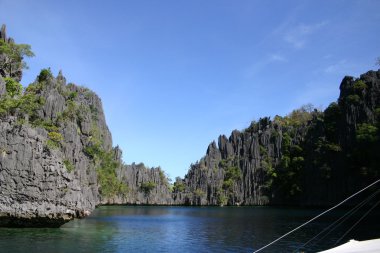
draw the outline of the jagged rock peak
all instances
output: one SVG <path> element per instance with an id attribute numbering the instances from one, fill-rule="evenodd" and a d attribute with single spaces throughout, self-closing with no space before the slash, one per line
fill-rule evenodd
<path id="1" fill-rule="evenodd" d="M 208 146 L 206 154 L 198 163 L 192 164 L 183 181 L 177 180 L 177 185 L 185 185 L 181 187 L 175 187 L 175 199 L 180 202 L 191 205 L 261 205 L 274 204 L 317 205 L 329 205 L 373 181 L 380 175 L 378 153 L 380 146 L 380 81 L 380 70 L 369 71 L 358 78 L 348 76 L 343 78 L 340 87 L 341 92 L 337 102 L 331 103 L 327 109 L 323 112 L 306 105 L 283 117 L 277 116 L 272 120 L 268 117 L 261 118 L 242 131 L 234 130 L 228 139 L 224 134 L 219 136 L 217 146 L 214 141 Z"/>
<path id="2" fill-rule="evenodd" d="M 1 38 L 4 42 L 5 41 L 7 40 L 6 31 L 6 26 L 4 23 L 1 27 L 0 34 L 0 40 Z"/>
<path id="3" fill-rule="evenodd" d="M 14 43 L 14 39 L 9 37 L 8 39 L 6 31 L 6 26 L 4 23 L 1 27 L 0 32 L 0 39 L 4 41 L 5 42 L 10 43 Z"/>
<path id="4" fill-rule="evenodd" d="M 63 76 L 62 71 L 63 70 L 59 70 L 59 72 L 56 78 L 61 84 L 66 85 L 66 78 Z"/>

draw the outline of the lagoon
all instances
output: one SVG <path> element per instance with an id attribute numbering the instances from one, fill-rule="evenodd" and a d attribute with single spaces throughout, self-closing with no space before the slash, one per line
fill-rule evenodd
<path id="1" fill-rule="evenodd" d="M 91 216 L 85 219 L 72 221 L 59 228 L 32 228 L 22 229 L 0 228 L 0 252 L 10 252 L 111 252 L 252 252 L 294 228 L 323 211 L 322 209 L 274 208 L 270 207 L 171 207 L 149 206 L 103 206 L 96 209 Z M 345 213 L 345 210 L 338 210 L 316 221 L 270 247 L 262 252 L 292 252 Z M 367 217 L 339 243 L 343 243 L 352 238 L 360 240 L 380 237 L 379 210 L 375 211 Z M 319 242 L 302 249 L 303 252 L 314 252 L 332 247 L 339 237 L 362 216 L 358 214 Z"/>

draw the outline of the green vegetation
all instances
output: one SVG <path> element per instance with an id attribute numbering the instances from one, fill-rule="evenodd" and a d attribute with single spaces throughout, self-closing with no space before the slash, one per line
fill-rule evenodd
<path id="1" fill-rule="evenodd" d="M 334 152 L 338 152 L 342 151 L 342 149 L 340 145 L 332 143 L 326 143 L 325 146 L 328 151 Z"/>
<path id="2" fill-rule="evenodd" d="M 147 181 L 149 182 L 145 182 L 141 183 L 140 188 L 141 191 L 144 192 L 145 195 L 149 195 L 154 188 L 156 187 L 156 183 L 155 183 L 151 181 Z"/>
<path id="3" fill-rule="evenodd" d="M 186 188 L 184 182 L 180 177 L 176 177 L 173 186 L 172 192 L 177 193 L 181 192 L 185 192 Z"/>
<path id="4" fill-rule="evenodd" d="M 194 192 L 194 196 L 197 198 L 203 198 L 201 197 L 205 196 L 205 194 L 201 189 L 197 188 Z"/>
<path id="5" fill-rule="evenodd" d="M 359 174 L 362 178 L 378 178 L 380 175 L 380 161 L 378 156 L 378 152 L 380 149 L 380 122 L 375 109 L 375 122 L 371 123 L 362 123 L 357 125 L 355 138 L 357 142 L 349 154 L 352 170 Z"/>
<path id="6" fill-rule="evenodd" d="M 182 182 L 174 182 L 173 188 L 173 192 L 177 193 L 180 192 L 185 192 L 185 190 L 186 188 L 184 183 Z"/>
<path id="7" fill-rule="evenodd" d="M 358 126 L 356 133 L 356 138 L 359 142 L 366 143 L 372 143 L 376 142 L 379 138 L 378 133 L 378 128 L 375 126 L 370 124 L 364 123 L 359 125 Z"/>
<path id="8" fill-rule="evenodd" d="M 240 168 L 236 166 L 231 166 L 233 167 L 228 167 L 225 172 L 225 176 L 224 179 L 227 180 L 232 179 L 233 181 L 237 181 L 241 179 L 242 176 Z"/>
<path id="9" fill-rule="evenodd" d="M 73 171 L 75 168 L 73 164 L 68 160 L 67 159 L 63 161 L 64 164 L 66 168 L 69 173 Z"/>
<path id="10" fill-rule="evenodd" d="M 62 113 L 61 121 L 75 120 L 77 116 L 78 111 L 78 107 L 76 103 L 77 102 L 71 101 L 73 100 L 68 100 L 66 104 L 66 108 Z"/>
<path id="11" fill-rule="evenodd" d="M 43 69 L 41 70 L 39 75 L 38 75 L 37 79 L 39 83 L 42 83 L 46 81 L 51 78 L 53 78 L 52 72 L 51 72 L 50 68 L 46 69 Z"/>
<path id="12" fill-rule="evenodd" d="M 40 97 L 33 93 L 26 91 L 22 95 L 22 86 L 12 78 L 5 78 L 6 84 L 6 89 L 7 93 L 0 98 L 0 116 L 5 116 L 9 115 L 16 116 L 22 116 L 29 115 L 30 120 L 34 120 L 36 111 L 44 104 L 44 100 Z"/>
<path id="13" fill-rule="evenodd" d="M 30 45 L 24 44 L 17 44 L 13 42 L 9 43 L 3 40 L 0 40 L 0 54 L 4 54 L 4 55 L 8 56 L 6 57 L 1 58 L 0 65 L 0 69 L 2 69 L 8 72 L 11 77 L 14 76 L 15 72 L 19 70 L 21 68 L 28 68 L 27 64 L 23 61 L 24 57 L 32 57 L 35 55 L 34 54 L 31 50 L 31 49 Z"/>
<path id="14" fill-rule="evenodd" d="M 13 115 L 16 113 L 16 109 L 19 107 L 20 101 L 6 96 L 6 97 L 1 98 L 0 103 L 0 115 L 3 116 L 9 115 Z"/>
<path id="15" fill-rule="evenodd" d="M 93 104 L 89 105 L 90 110 L 94 120 L 97 120 L 98 118 L 98 113 L 99 113 L 97 108 L 93 105 L 91 105 Z"/>
<path id="16" fill-rule="evenodd" d="M 72 93 L 71 91 L 68 95 L 68 98 L 67 99 L 71 101 L 72 101 L 78 96 L 78 92 L 74 91 Z"/>
<path id="17" fill-rule="evenodd" d="M 46 141 L 46 146 L 51 150 L 59 149 L 60 147 L 59 143 L 57 143 L 49 139 Z"/>
<path id="18" fill-rule="evenodd" d="M 228 199 L 225 194 L 222 190 L 223 189 L 218 189 L 216 195 L 217 193 L 217 204 L 220 206 L 224 206 L 228 204 Z"/>
<path id="19" fill-rule="evenodd" d="M 296 195 L 302 191 L 300 184 L 300 175 L 302 171 L 304 163 L 303 150 L 301 146 L 293 144 L 292 139 L 288 133 L 284 133 L 282 140 L 282 155 L 280 163 L 277 169 L 271 168 L 267 171 L 268 178 L 267 181 L 267 187 L 274 187 L 278 189 L 288 198 Z"/>
<path id="20" fill-rule="evenodd" d="M 48 134 L 48 138 L 49 138 L 46 143 L 47 147 L 50 149 L 57 149 L 61 147 L 61 143 L 63 140 L 63 135 L 58 132 L 49 132 Z"/>
<path id="21" fill-rule="evenodd" d="M 120 166 L 119 162 L 115 160 L 114 155 L 112 151 L 107 152 L 102 150 L 96 155 L 100 162 L 97 168 L 98 180 L 100 187 L 99 191 L 103 197 L 109 197 L 107 198 L 113 197 L 117 195 L 125 195 L 128 191 L 127 185 L 120 181 L 117 177 L 116 173 L 116 169 Z"/>
<path id="22" fill-rule="evenodd" d="M 32 126 L 34 127 L 38 127 L 43 128 L 49 132 L 57 132 L 59 131 L 59 127 L 56 124 L 49 120 L 45 120 L 38 118 L 32 122 Z"/>
<path id="23" fill-rule="evenodd" d="M 230 166 L 225 169 L 225 173 L 223 182 L 222 187 L 225 190 L 232 193 L 234 184 L 238 181 L 241 180 L 242 176 L 240 168 L 236 166 Z"/>
<path id="24" fill-rule="evenodd" d="M 22 93 L 22 85 L 14 80 L 13 78 L 8 77 L 4 79 L 6 87 L 7 94 L 12 98 L 14 98 L 16 96 L 20 96 Z"/>
<path id="25" fill-rule="evenodd" d="M 84 149 L 85 154 L 90 157 L 93 161 L 95 165 L 98 176 L 98 182 L 100 186 L 99 193 L 104 197 L 108 198 L 113 197 L 117 195 L 125 195 L 128 191 L 128 187 L 121 180 L 117 178 L 116 171 L 120 164 L 115 158 L 115 156 L 112 150 L 108 151 L 104 150 L 101 139 L 100 131 L 94 124 L 92 127 L 91 134 L 88 145 Z"/>
<path id="26" fill-rule="evenodd" d="M 48 138 L 53 141 L 57 143 L 61 143 L 59 142 L 63 141 L 63 137 L 61 133 L 57 132 L 49 132 L 48 134 Z"/>
<path id="27" fill-rule="evenodd" d="M 341 118 L 342 114 L 341 110 L 338 104 L 334 102 L 329 105 L 324 112 L 324 126 L 327 139 L 331 141 L 336 142 L 338 141 L 338 129 L 339 125 L 338 124 L 338 120 Z"/>
<path id="28" fill-rule="evenodd" d="M 368 87 L 367 86 L 364 82 L 365 81 L 359 80 L 357 80 L 354 84 L 353 86 L 354 90 L 354 91 L 361 92 Z"/>
<path id="29" fill-rule="evenodd" d="M 28 93 L 33 94 L 40 94 L 42 91 L 44 87 L 44 83 L 36 82 L 35 82 L 31 84 L 27 87 L 26 86 L 25 93 L 30 94 Z"/>
<path id="30" fill-rule="evenodd" d="M 360 100 L 361 100 L 359 95 L 355 94 L 351 95 L 348 95 L 346 99 L 346 100 L 348 104 L 352 104 L 356 105 L 359 104 Z"/>
<path id="31" fill-rule="evenodd" d="M 262 118 L 257 122 L 253 121 L 250 126 L 245 131 L 256 135 L 266 135 L 269 137 L 270 145 L 261 143 L 262 138 L 258 138 L 259 143 L 260 165 L 259 170 L 257 171 L 259 179 L 262 183 L 261 190 L 263 204 L 268 202 L 273 192 L 281 192 L 282 197 L 295 199 L 302 191 L 301 178 L 304 172 L 306 161 L 305 156 L 307 152 L 304 149 L 303 144 L 299 137 L 311 127 L 314 123 L 323 119 L 323 113 L 315 109 L 313 105 L 309 104 L 295 110 L 285 117 L 276 116 L 272 122 L 268 117 Z M 233 188 L 241 175 L 241 170 L 237 165 L 242 164 L 236 162 L 232 163 L 225 161 L 221 161 L 219 165 L 224 168 L 227 173 L 221 185 L 221 189 L 225 192 L 217 194 L 220 204 L 223 204 L 225 197 L 228 203 L 234 196 Z M 278 140 L 282 140 L 281 149 L 281 158 L 276 160 L 269 153 L 271 146 L 278 142 Z M 339 150 L 339 146 L 331 144 L 330 149 Z M 240 172 L 237 176 L 230 176 L 232 171 L 236 172 Z M 227 168 L 234 167 L 233 164 L 238 168 L 228 171 Z"/>
<path id="32" fill-rule="evenodd" d="M 302 106 L 298 109 L 292 111 L 291 113 L 284 117 L 282 117 L 278 115 L 275 116 L 273 122 L 277 125 L 285 127 L 289 130 L 291 129 L 289 128 L 294 128 L 302 126 L 306 126 L 312 121 L 313 117 L 314 116 L 320 114 L 321 112 L 316 109 L 312 104 L 307 104 Z"/>
<path id="33" fill-rule="evenodd" d="M 73 85 L 52 87 L 57 89 L 60 94 L 66 99 L 66 108 L 56 119 L 48 120 L 40 117 L 38 111 L 45 102 L 43 97 L 46 96 L 43 91 L 46 86 L 51 84 L 54 78 L 50 68 L 42 69 L 37 77 L 36 81 L 28 86 L 23 92 L 22 85 L 15 80 L 11 78 L 19 75 L 20 68 L 26 68 L 26 65 L 22 58 L 26 56 L 30 57 L 33 56 L 29 45 L 23 44 L 7 43 L 0 39 L 0 54 L 4 56 L 0 60 L 0 66 L 1 74 L 5 74 L 10 77 L 4 78 L 6 89 L 6 93 L 0 97 L 0 117 L 11 116 L 17 116 L 16 126 L 30 124 L 31 126 L 43 128 L 48 132 L 47 136 L 46 145 L 50 150 L 61 148 L 64 143 L 64 139 L 60 130 L 66 121 L 74 121 L 78 124 L 85 118 L 85 114 L 91 113 L 93 121 L 98 119 L 98 112 L 96 106 L 84 104 L 77 105 L 79 93 L 83 93 L 87 99 L 91 99 L 92 93 L 87 88 L 77 87 Z M 84 149 L 85 154 L 91 159 L 98 175 L 99 191 L 103 197 L 112 197 L 118 194 L 126 194 L 129 188 L 117 178 L 116 169 L 120 166 L 119 161 L 115 159 L 113 150 L 105 150 L 103 146 L 101 132 L 96 126 L 95 122 L 93 122 L 91 131 Z M 63 163 L 69 173 L 76 169 L 69 159 L 64 159 Z"/>
<path id="34" fill-rule="evenodd" d="M 89 156 L 90 158 L 94 159 L 98 158 L 103 151 L 102 143 L 100 134 L 100 130 L 94 125 L 93 125 L 91 130 L 91 134 L 89 139 L 89 143 L 84 149 L 85 154 Z"/>
<path id="35" fill-rule="evenodd" d="M 165 182 L 167 179 L 163 171 L 159 168 L 159 174 L 160 180 L 161 182 Z"/>
<path id="36" fill-rule="evenodd" d="M 159 167 L 158 169 L 159 171 L 160 183 L 164 185 L 170 189 L 171 185 L 170 183 L 171 179 L 166 175 L 165 174 L 163 170 Z"/>
<path id="37" fill-rule="evenodd" d="M 314 110 L 314 106 L 310 104 L 307 104 L 298 109 L 292 111 L 289 115 L 284 118 L 285 124 L 285 125 L 292 126 L 297 126 L 306 125 L 312 118 L 312 111 Z"/>

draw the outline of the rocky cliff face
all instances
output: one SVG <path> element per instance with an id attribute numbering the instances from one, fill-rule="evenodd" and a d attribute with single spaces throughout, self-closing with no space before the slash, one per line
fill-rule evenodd
<path id="1" fill-rule="evenodd" d="M 4 24 L 0 31 L 0 42 L 5 49 L 0 52 L 0 226 L 59 226 L 72 219 L 86 216 L 99 204 L 172 204 L 170 185 L 163 171 L 159 168 L 147 168 L 142 164 L 124 165 L 121 160 L 121 149 L 112 147 L 112 138 L 106 123 L 101 101 L 97 95 L 88 89 L 71 83 L 67 84 L 61 72 L 55 78 L 49 69 L 43 69 L 35 81 L 22 91 L 19 82 L 22 75 L 23 58 L 21 53 L 30 46 L 17 44 L 7 36 Z M 11 56 L 7 50 L 12 47 L 16 50 L 23 48 L 18 54 Z"/>
<path id="2" fill-rule="evenodd" d="M 75 217 L 80 217 L 84 216 L 85 212 L 93 209 L 94 207 L 91 194 L 88 194 L 89 189 L 85 188 L 78 177 L 73 173 L 69 173 L 66 168 L 63 161 L 63 154 L 58 150 L 49 150 L 45 145 L 47 140 L 46 133 L 41 129 L 26 126 L 17 124 L 17 118 L 11 117 L 0 122 L 0 145 L 1 149 L 0 162 L 0 190 L 1 194 L 0 203 L 0 226 L 58 226 Z"/>
<path id="3" fill-rule="evenodd" d="M 0 95 L 1 97 L 4 93 L 5 95 L 6 89 L 5 82 L 0 74 Z"/>
<path id="4" fill-rule="evenodd" d="M 368 71 L 359 78 L 345 77 L 340 85 L 341 93 L 337 103 L 333 103 L 322 113 L 308 106 L 295 110 L 287 117 L 263 118 L 253 123 L 243 131 L 233 131 L 230 137 L 219 136 L 218 145 L 214 142 L 210 144 L 204 157 L 198 162 L 192 165 L 184 179 L 176 182 L 174 189 L 174 199 L 179 202 L 191 205 L 256 205 L 277 204 L 328 205 L 336 202 L 379 176 L 379 159 L 376 154 L 380 147 L 379 143 L 380 135 L 380 71 Z"/>
<path id="5" fill-rule="evenodd" d="M 0 119 L 0 145 L 2 152 L 0 159 L 0 225 L 32 226 L 58 226 L 75 217 L 82 217 L 92 211 L 99 202 L 97 171 L 94 159 L 86 153 L 86 148 L 90 147 L 95 139 L 100 140 L 99 145 L 103 150 L 111 150 L 112 144 L 111 135 L 106 125 L 101 103 L 97 95 L 87 89 L 72 84 L 66 85 L 64 77 L 60 74 L 54 79 L 47 70 L 47 75 L 43 78 L 39 76 L 35 83 L 31 84 L 26 91 L 45 102 L 37 109 L 33 115 L 23 114 L 16 110 L 15 115 L 4 115 Z"/>
<path id="6" fill-rule="evenodd" d="M 130 165 L 123 165 L 117 169 L 117 176 L 120 181 L 128 187 L 125 193 L 120 195 L 114 196 L 110 198 L 102 199 L 102 204 L 121 204 L 144 205 L 170 205 L 174 204 L 169 182 L 164 172 L 161 168 L 147 168 L 143 163 L 137 164 L 134 163 Z"/>
<path id="7" fill-rule="evenodd" d="M 272 173 L 273 167 L 280 164 L 282 156 L 282 150 L 283 134 L 288 132 L 288 129 L 282 127 L 276 122 L 270 121 L 269 118 L 265 118 L 251 125 L 251 127 L 241 132 L 234 130 L 229 138 L 223 135 L 218 137 L 218 145 L 214 142 L 209 145 L 205 156 L 197 163 L 192 165 L 188 173 L 184 179 L 187 194 L 183 194 L 184 202 L 191 205 L 262 205 L 269 204 L 270 196 L 268 181 L 269 173 Z M 302 141 L 305 135 L 305 126 L 295 130 L 295 135 L 292 141 L 295 145 Z"/>
<path id="8" fill-rule="evenodd" d="M 100 203 L 99 192 L 106 182 L 99 183 L 98 176 L 104 169 L 100 160 L 100 154 L 112 153 L 112 138 L 105 121 L 101 100 L 96 94 L 86 88 L 67 83 L 61 72 L 55 79 L 49 69 L 42 70 L 36 80 L 23 91 L 18 83 L 22 76 L 23 56 L 24 52 L 29 50 L 29 45 L 19 45 L 7 37 L 4 24 L 0 33 L 2 48 L 0 56 L 0 170 L 0 226 L 58 226 L 76 217 L 82 217 L 87 215 Z M 8 53 L 10 49 L 14 50 L 12 54 Z"/>

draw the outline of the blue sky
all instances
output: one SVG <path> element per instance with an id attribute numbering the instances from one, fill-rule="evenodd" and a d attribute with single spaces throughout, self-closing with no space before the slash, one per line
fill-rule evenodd
<path id="1" fill-rule="evenodd" d="M 112 133 L 114 145 L 119 145 L 123 151 L 123 158 L 126 163 L 143 162 L 149 166 L 161 166 L 171 177 L 184 176 L 190 165 L 201 158 L 205 154 L 208 144 L 222 134 L 229 135 L 233 129 L 244 129 L 252 121 L 264 116 L 284 115 L 306 103 L 311 103 L 318 107 L 324 108 L 338 97 L 340 80 L 346 75 L 357 76 L 371 69 L 377 69 L 375 59 L 380 56 L 380 1 L 375 0 L 267 1 L 194 0 L 84 1 L 0 0 L 0 23 L 6 23 L 9 35 L 15 38 L 16 42 L 31 44 L 36 57 L 27 60 L 30 69 L 25 71 L 22 83 L 26 85 L 33 81 L 42 68 L 50 67 L 55 75 L 61 69 L 69 82 L 86 86 L 98 93 L 102 99 L 108 125 Z"/>

